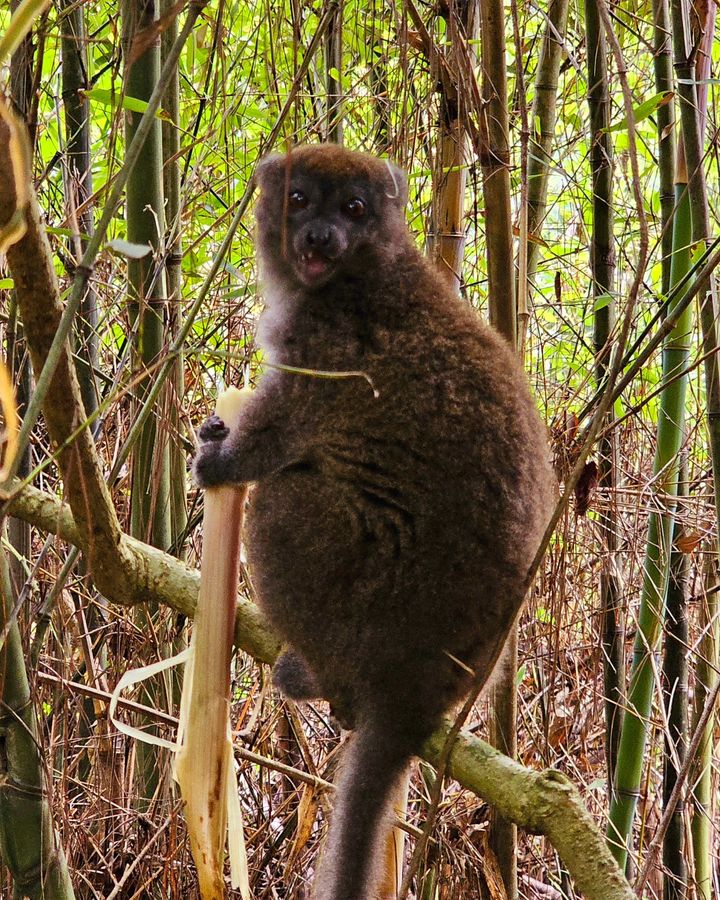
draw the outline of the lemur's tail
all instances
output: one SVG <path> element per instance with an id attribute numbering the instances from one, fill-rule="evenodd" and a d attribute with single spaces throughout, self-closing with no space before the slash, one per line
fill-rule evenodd
<path id="1" fill-rule="evenodd" d="M 400 735 L 393 727 L 367 721 L 357 729 L 346 750 L 341 766 L 334 809 L 313 892 L 313 900 L 371 900 L 382 873 L 382 846 L 391 826 L 391 800 L 396 786 L 417 747 L 415 739 L 411 748 L 407 735 Z"/>

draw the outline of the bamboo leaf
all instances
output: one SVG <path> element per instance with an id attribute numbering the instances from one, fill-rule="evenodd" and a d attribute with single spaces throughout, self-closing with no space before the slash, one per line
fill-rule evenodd
<path id="1" fill-rule="evenodd" d="M 694 532 L 684 532 L 675 540 L 675 545 L 680 552 L 684 554 L 692 553 L 701 544 L 703 537 L 702 533 Z"/>
<path id="2" fill-rule="evenodd" d="M 148 107 L 148 103 L 143 100 L 106 89 L 98 87 L 94 87 L 83 94 L 94 102 L 116 109 L 121 108 L 131 112 L 144 113 Z M 167 118 L 167 116 L 162 110 L 158 110 L 156 114 L 157 118 Z"/>
<path id="3" fill-rule="evenodd" d="M 636 124 L 653 114 L 657 109 L 666 104 L 671 102 L 674 97 L 674 91 L 665 91 L 657 94 L 640 104 L 633 109 L 633 119 Z M 628 126 L 627 118 L 623 117 L 618 123 L 608 128 L 608 132 L 615 132 L 627 130 Z"/>

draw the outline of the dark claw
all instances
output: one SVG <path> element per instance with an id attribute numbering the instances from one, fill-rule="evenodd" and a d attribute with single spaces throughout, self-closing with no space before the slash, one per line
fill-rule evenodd
<path id="1" fill-rule="evenodd" d="M 199 431 L 199 436 L 202 442 L 213 441 L 222 441 L 227 437 L 229 430 L 222 419 L 213 413 L 202 425 Z"/>

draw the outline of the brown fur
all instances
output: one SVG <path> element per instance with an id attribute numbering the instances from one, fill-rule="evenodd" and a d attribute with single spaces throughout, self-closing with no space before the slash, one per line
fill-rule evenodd
<path id="1" fill-rule="evenodd" d="M 451 292 L 416 249 L 404 224 L 405 176 L 387 162 L 332 146 L 307 146 L 264 161 L 259 171 L 258 246 L 268 299 L 259 334 L 271 363 L 323 371 L 363 372 L 365 377 L 330 378 L 269 368 L 230 435 L 216 418 L 205 424 L 195 470 L 199 483 L 256 482 L 245 528 L 249 560 L 260 603 L 290 648 L 276 665 L 275 680 L 295 700 L 323 696 L 357 729 L 347 752 L 328 841 L 314 889 L 317 900 L 370 900 L 374 895 L 379 844 L 387 827 L 387 799 L 413 753 L 472 684 L 469 670 L 486 679 L 521 604 L 528 568 L 551 510 L 552 482 L 544 433 L 520 366 L 508 345 Z M 357 197 L 365 202 L 364 216 L 352 217 L 346 203 Z"/>

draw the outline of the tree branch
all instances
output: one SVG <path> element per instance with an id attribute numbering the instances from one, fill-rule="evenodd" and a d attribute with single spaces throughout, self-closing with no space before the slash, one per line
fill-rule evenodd
<path id="1" fill-rule="evenodd" d="M 585 808 L 577 791 L 562 774 L 554 770 L 537 772 L 524 768 L 484 742 L 466 733 L 461 733 L 450 757 L 449 771 L 463 786 L 490 802 L 501 815 L 528 831 L 547 835 L 587 900 L 629 900 L 634 896 L 611 856 L 603 836 Z M 182 614 L 192 616 L 196 605 L 200 579 L 198 572 L 166 553 L 123 535 L 122 539 L 130 561 L 129 578 L 118 582 L 106 596 L 113 602 L 130 605 L 152 599 L 166 604 Z M 9 513 L 71 542 L 77 542 L 79 533 L 68 507 L 51 495 L 31 487 L 26 487 L 7 504 Z M 235 627 L 236 645 L 261 662 L 272 663 L 279 650 L 279 642 L 257 607 L 239 595 Z M 446 736 L 446 729 L 441 729 L 426 743 L 423 756 L 437 764 Z"/>
<path id="2" fill-rule="evenodd" d="M 96 448 L 88 428 L 78 428 L 86 419 L 77 376 L 67 341 L 58 344 L 55 340 L 63 311 L 50 248 L 35 195 L 31 189 L 24 211 L 26 224 L 25 234 L 7 249 L 8 263 L 13 276 L 18 305 L 29 348 L 36 380 L 48 362 L 54 369 L 43 400 L 43 412 L 51 438 L 56 447 L 62 447 L 73 433 L 76 439 L 58 453 L 58 463 L 80 543 L 100 591 L 122 579 L 130 561 L 121 540 L 121 530 L 102 471 Z M 9 152 L 9 129 L 3 121 L 0 125 L 0 227 L 9 221 L 23 205 L 18 199 Z"/>
<path id="3" fill-rule="evenodd" d="M 167 553 L 121 533 L 120 542 L 125 563 L 122 578 L 107 584 L 102 593 L 111 601 L 127 607 L 149 601 L 162 602 L 180 614 L 192 617 L 195 610 L 200 581 L 199 572 Z M 30 486 L 26 486 L 6 503 L 7 513 L 28 522 L 44 532 L 50 532 L 75 545 L 82 547 L 81 534 L 69 506 L 50 494 Z M 237 647 L 247 652 L 260 662 L 272 663 L 279 652 L 280 643 L 273 634 L 257 606 L 245 597 L 239 596 L 236 616 L 235 639 Z"/>

